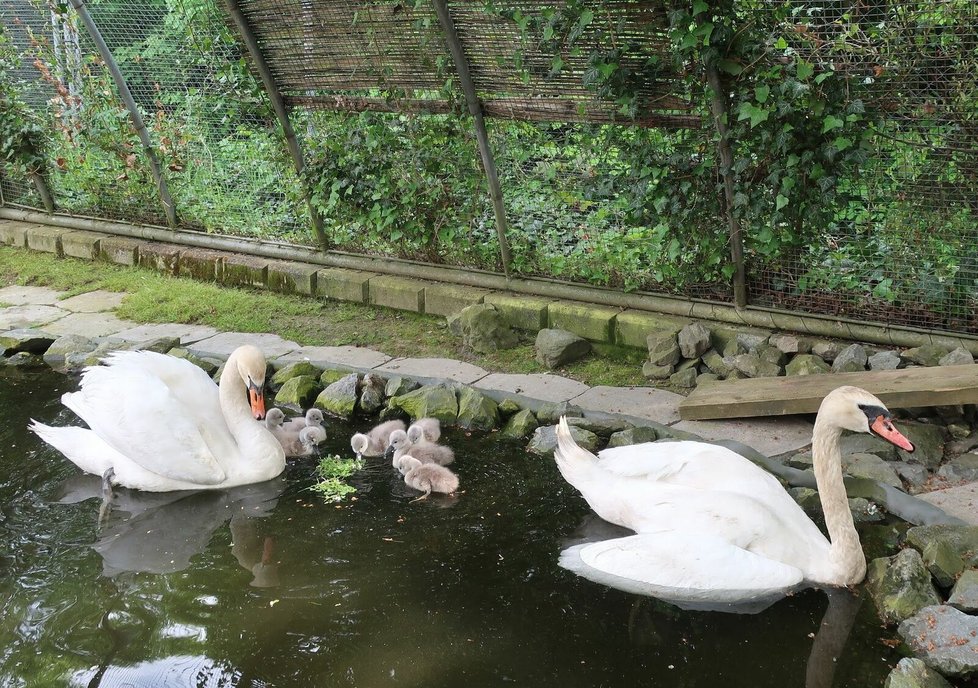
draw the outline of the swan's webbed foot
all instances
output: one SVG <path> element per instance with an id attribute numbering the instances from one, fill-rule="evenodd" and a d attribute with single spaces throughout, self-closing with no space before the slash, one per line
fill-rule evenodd
<path id="1" fill-rule="evenodd" d="M 107 522 L 111 509 L 111 504 L 113 499 L 112 480 L 115 474 L 114 469 L 110 467 L 102 475 L 102 480 L 101 491 L 102 501 L 99 509 L 98 520 L 98 526 L 101 527 Z"/>

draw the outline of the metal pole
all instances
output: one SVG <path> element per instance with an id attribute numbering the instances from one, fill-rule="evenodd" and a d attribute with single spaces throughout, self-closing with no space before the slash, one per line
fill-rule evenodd
<path id="1" fill-rule="evenodd" d="M 718 69 L 712 62 L 706 66 L 706 76 L 712 92 L 711 108 L 719 136 L 718 151 L 720 158 L 720 171 L 723 178 L 726 210 L 728 222 L 731 259 L 735 269 L 733 277 L 734 303 L 738 310 L 747 306 L 747 291 L 741 227 L 734 211 L 733 155 L 727 122 L 728 112 L 728 101 Z"/>
<path id="2" fill-rule="evenodd" d="M 177 227 L 177 219 L 173 200 L 170 194 L 149 135 L 130 90 L 100 31 L 88 11 L 83 0 L 69 0 L 85 25 L 115 83 L 142 144 L 150 165 L 151 172 L 157 185 L 160 198 L 167 220 L 169 227 Z"/>
<path id="3" fill-rule="evenodd" d="M 289 111 L 283 100 L 276 82 L 247 19 L 242 12 L 236 0 L 225 0 L 225 4 L 261 79 L 265 90 L 281 127 L 296 170 L 301 179 L 304 168 L 303 155 L 290 120 Z M 317 239 L 324 249 L 329 249 L 330 245 L 324 229 L 323 218 L 313 204 L 307 189 L 302 185 Z"/>
<path id="4" fill-rule="evenodd" d="M 510 249 L 506 235 L 507 224 L 500 185 L 488 138 L 482 105 L 479 100 L 469 71 L 468 64 L 453 21 L 445 0 L 431 0 L 442 27 L 453 58 L 469 111 L 474 120 L 478 146 L 487 178 L 495 216 L 497 233 L 503 270 L 506 276 L 510 278 Z"/>

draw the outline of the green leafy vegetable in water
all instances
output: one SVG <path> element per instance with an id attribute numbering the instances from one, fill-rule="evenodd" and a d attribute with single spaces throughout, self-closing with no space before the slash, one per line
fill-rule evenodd
<path id="1" fill-rule="evenodd" d="M 344 459 L 337 455 L 326 455 L 320 461 L 316 469 L 316 474 L 319 481 L 309 488 L 318 493 L 325 499 L 332 502 L 341 501 L 348 495 L 356 492 L 356 488 L 343 481 L 348 477 L 361 468 L 363 464 L 362 460 L 352 459 Z"/>

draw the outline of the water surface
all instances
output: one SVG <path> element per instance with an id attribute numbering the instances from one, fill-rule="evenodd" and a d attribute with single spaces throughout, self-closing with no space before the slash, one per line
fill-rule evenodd
<path id="1" fill-rule="evenodd" d="M 75 388 L 77 380 L 46 371 L 28 373 L 0 367 L 0 562 L 0 686 L 466 686 L 612 686 L 701 687 L 880 686 L 899 656 L 880 642 L 880 627 L 870 603 L 843 606 L 840 619 L 815 639 L 828 605 L 825 594 L 812 590 L 779 602 L 757 615 L 691 612 L 585 581 L 556 566 L 559 549 L 595 523 L 582 499 L 561 480 L 552 462 L 526 455 L 521 445 L 449 430 L 445 438 L 455 449 L 464 495 L 418 503 L 382 459 L 372 459 L 356 478 L 357 498 L 339 505 L 327 504 L 307 489 L 314 479 L 312 461 L 293 461 L 278 481 L 226 491 L 156 494 L 119 490 L 109 522 L 98 529 L 98 481 L 84 478 L 67 460 L 25 430 L 30 417 L 59 425 L 79 422 L 57 401 L 61 393 Z M 332 422 L 325 451 L 349 455 L 348 436 L 364 425 Z M 839 644 L 838 662 L 823 650 Z"/>

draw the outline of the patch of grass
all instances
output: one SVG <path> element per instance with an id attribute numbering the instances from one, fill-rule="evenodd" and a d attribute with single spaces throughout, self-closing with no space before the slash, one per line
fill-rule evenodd
<path id="1" fill-rule="evenodd" d="M 69 296 L 97 289 L 127 293 L 115 315 L 140 323 L 179 323 L 209 325 L 224 331 L 275 333 L 303 345 L 324 346 L 356 345 L 376 348 L 393 357 L 441 357 L 463 360 L 491 371 L 511 373 L 555 373 L 592 385 L 628 386 L 648 384 L 640 374 L 645 352 L 598 345 L 592 355 L 553 372 L 536 362 L 532 334 L 522 333 L 519 347 L 484 355 L 464 349 L 459 338 L 450 333 L 441 318 L 350 303 L 225 286 L 159 274 L 150 270 L 70 259 L 59 259 L 50 254 L 0 246 L 0 285 L 46 286 L 66 291 Z"/>
<path id="2" fill-rule="evenodd" d="M 326 455 L 320 461 L 316 468 L 317 482 L 308 488 L 317 493 L 328 501 L 333 502 L 341 501 L 347 496 L 356 492 L 356 488 L 343 481 L 363 466 L 363 461 L 355 459 L 344 459 L 337 455 Z"/>

